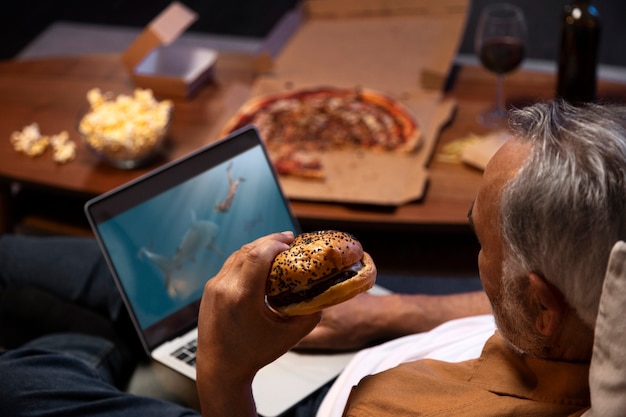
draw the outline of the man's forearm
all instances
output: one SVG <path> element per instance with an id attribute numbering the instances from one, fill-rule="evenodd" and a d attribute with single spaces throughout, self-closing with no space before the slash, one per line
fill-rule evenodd
<path id="1" fill-rule="evenodd" d="M 491 310 L 487 297 L 482 291 L 449 295 L 429 295 L 401 294 L 379 295 L 363 294 L 345 303 L 332 307 L 325 311 L 320 325 L 299 343 L 298 348 L 305 349 L 325 349 L 346 350 L 359 349 L 372 344 L 407 335 L 427 331 L 449 320 L 480 314 L 489 314 Z"/>
<path id="2" fill-rule="evenodd" d="M 384 309 L 386 313 L 383 318 L 385 322 L 380 324 L 382 329 L 387 329 L 388 334 L 381 334 L 385 338 L 391 338 L 427 331 L 449 320 L 475 315 L 491 313 L 491 306 L 484 292 L 478 291 L 474 292 L 445 295 L 433 295 L 391 294 L 380 300 L 385 303 Z"/>

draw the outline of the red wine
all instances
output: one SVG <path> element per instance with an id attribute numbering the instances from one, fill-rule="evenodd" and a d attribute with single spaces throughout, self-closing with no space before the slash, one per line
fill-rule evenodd
<path id="1" fill-rule="evenodd" d="M 597 10 L 589 4 L 589 0 L 577 0 L 571 5 L 566 6 L 562 17 L 561 28 L 561 44 L 558 65 L 557 88 L 557 95 L 573 103 L 593 101 L 596 95 L 596 73 L 600 32 L 601 27 Z"/>
<path id="2" fill-rule="evenodd" d="M 483 65 L 489 70 L 499 74 L 503 74 L 511 71 L 518 67 L 524 58 L 525 50 L 524 45 L 521 40 L 514 38 L 504 37 L 486 40 L 482 45 L 479 52 L 479 57 Z"/>

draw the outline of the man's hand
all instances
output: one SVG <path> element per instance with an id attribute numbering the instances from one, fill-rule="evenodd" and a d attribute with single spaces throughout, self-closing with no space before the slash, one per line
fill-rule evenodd
<path id="1" fill-rule="evenodd" d="M 320 320 L 320 314 L 287 318 L 279 317 L 265 306 L 265 284 L 274 257 L 280 252 L 287 249 L 293 238 L 293 233 L 287 232 L 266 236 L 244 246 L 229 257 L 218 274 L 206 283 L 200 308 L 198 329 L 199 339 L 197 362 L 197 387 L 203 415 L 212 416 L 257 416 L 251 392 L 251 383 L 257 371 L 283 354 L 314 328 Z"/>

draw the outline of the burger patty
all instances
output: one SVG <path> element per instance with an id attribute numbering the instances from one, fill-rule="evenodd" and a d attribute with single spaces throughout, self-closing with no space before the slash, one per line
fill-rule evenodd
<path id="1" fill-rule="evenodd" d="M 347 269 L 341 271 L 337 274 L 330 276 L 326 279 L 320 280 L 307 289 L 296 292 L 289 291 L 278 294 L 267 298 L 272 306 L 277 307 L 282 307 L 311 299 L 321 294 L 331 287 L 337 284 L 347 280 L 357 275 L 357 271 L 361 268 L 361 262 L 357 262 L 356 264 Z"/>

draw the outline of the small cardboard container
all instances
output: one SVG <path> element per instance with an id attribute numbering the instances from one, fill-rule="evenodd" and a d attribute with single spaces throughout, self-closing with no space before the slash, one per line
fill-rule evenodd
<path id="1" fill-rule="evenodd" d="M 203 47 L 177 45 L 173 42 L 197 19 L 197 14 L 179 2 L 173 2 L 155 18 L 149 24 L 123 53 L 121 58 L 123 63 L 137 87 L 152 89 L 155 94 L 162 97 L 181 98 L 192 96 L 201 85 L 211 79 L 213 67 L 217 58 L 217 51 Z"/>

